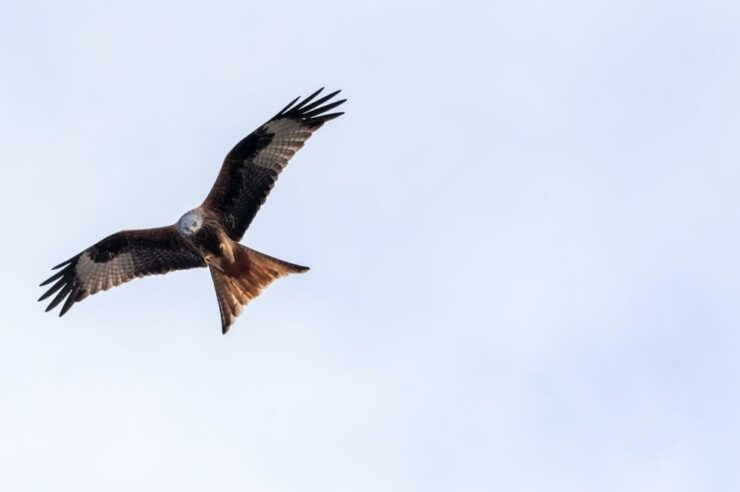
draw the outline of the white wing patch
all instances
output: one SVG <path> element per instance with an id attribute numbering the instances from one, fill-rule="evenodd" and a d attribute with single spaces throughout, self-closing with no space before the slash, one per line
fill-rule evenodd
<path id="1" fill-rule="evenodd" d="M 81 282 L 81 286 L 88 294 L 92 294 L 112 288 L 130 280 L 135 277 L 135 266 L 133 258 L 130 253 L 122 253 L 107 262 L 101 263 L 94 262 L 90 257 L 88 252 L 84 252 L 79 258 L 76 268 L 77 276 Z"/>
<path id="2" fill-rule="evenodd" d="M 287 164 L 288 160 L 303 146 L 305 142 L 313 133 L 305 128 L 305 124 L 285 118 L 274 121 L 269 122 L 264 126 L 268 132 L 274 135 L 272 140 L 268 146 L 259 151 L 257 155 L 252 162 L 258 166 L 274 170 L 278 172 L 282 171 Z"/>

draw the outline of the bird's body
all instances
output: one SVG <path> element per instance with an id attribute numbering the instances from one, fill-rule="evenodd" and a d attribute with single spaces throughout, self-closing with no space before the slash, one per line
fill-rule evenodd
<path id="1" fill-rule="evenodd" d="M 177 226 L 178 231 L 189 244 L 194 248 L 207 264 L 215 263 L 219 264 L 226 263 L 234 263 L 236 243 L 230 239 L 221 225 L 222 219 L 211 211 L 201 207 L 189 211 L 179 219 Z"/>
<path id="2" fill-rule="evenodd" d="M 199 206 L 187 212 L 173 225 L 151 229 L 122 231 L 111 235 L 57 266 L 58 272 L 40 285 L 55 282 L 39 300 L 56 295 L 46 310 L 52 309 L 64 301 L 60 316 L 66 313 L 74 304 L 88 296 L 138 277 L 197 267 L 209 267 L 216 291 L 221 317 L 223 334 L 227 332 L 244 305 L 275 279 L 288 274 L 305 272 L 309 268 L 282 261 L 246 247 L 238 243 L 289 160 L 319 126 L 343 113 L 326 113 L 345 100 L 326 103 L 340 91 L 315 100 L 320 90 L 296 105 L 297 98 L 274 117 L 242 140 L 227 155 L 215 184 L 204 202 Z"/>

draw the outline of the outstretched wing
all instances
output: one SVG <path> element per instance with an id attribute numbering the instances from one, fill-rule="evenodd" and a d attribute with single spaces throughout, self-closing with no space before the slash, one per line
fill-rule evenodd
<path id="1" fill-rule="evenodd" d="M 56 295 L 45 311 L 51 310 L 65 300 L 59 316 L 66 313 L 75 302 L 79 302 L 89 295 L 112 288 L 135 278 L 155 274 L 162 274 L 175 270 L 206 266 L 204 260 L 197 252 L 190 248 L 174 226 L 150 229 L 122 231 L 109 236 L 70 259 L 52 268 L 60 270 L 40 285 L 43 286 L 56 281 L 38 300 L 41 301 L 56 293 Z"/>
<path id="2" fill-rule="evenodd" d="M 326 122 L 343 114 L 343 112 L 328 113 L 346 100 L 330 101 L 340 90 L 314 100 L 323 89 L 321 89 L 302 101 L 294 100 L 275 116 L 242 140 L 228 153 L 216 181 L 203 206 L 221 215 L 224 226 L 232 240 L 240 240 L 274 185 L 279 175 L 295 152 L 300 149 L 311 135 Z"/>

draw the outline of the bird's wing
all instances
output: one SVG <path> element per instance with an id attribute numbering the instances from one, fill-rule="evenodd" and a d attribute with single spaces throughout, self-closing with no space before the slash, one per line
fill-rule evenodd
<path id="1" fill-rule="evenodd" d="M 340 91 L 334 92 L 316 99 L 322 88 L 305 99 L 299 102 L 297 98 L 271 119 L 239 142 L 227 155 L 215 183 L 205 201 L 203 206 L 221 215 L 225 227 L 231 239 L 236 241 L 240 240 L 274 185 L 278 176 L 295 152 L 300 149 L 311 135 L 326 122 L 343 114 L 343 112 L 329 112 L 346 100 L 331 101 Z"/>
<path id="2" fill-rule="evenodd" d="M 171 271 L 206 266 L 204 260 L 197 252 L 190 248 L 174 226 L 168 226 L 150 229 L 122 231 L 109 236 L 70 259 L 52 268 L 60 270 L 40 285 L 56 282 L 39 298 L 39 302 L 57 293 L 45 311 L 49 311 L 64 301 L 60 316 L 66 313 L 74 303 L 80 301 L 89 295 L 117 286 L 135 278 L 155 274 L 163 274 Z"/>

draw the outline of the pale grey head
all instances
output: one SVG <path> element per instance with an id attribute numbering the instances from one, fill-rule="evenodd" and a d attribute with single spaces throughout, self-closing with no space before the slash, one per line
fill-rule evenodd
<path id="1" fill-rule="evenodd" d="M 197 233 L 203 224 L 203 216 L 197 208 L 184 214 L 178 221 L 178 230 L 185 235 L 191 235 Z"/>

